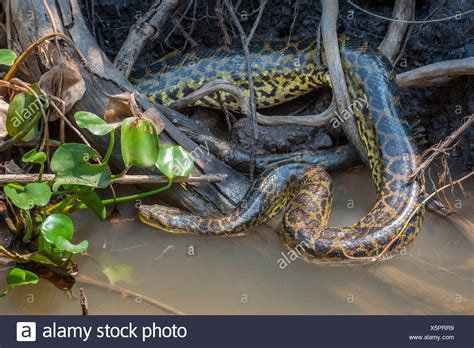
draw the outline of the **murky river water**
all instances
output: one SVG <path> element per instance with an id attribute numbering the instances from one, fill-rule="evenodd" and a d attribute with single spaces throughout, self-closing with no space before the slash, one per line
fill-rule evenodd
<path id="1" fill-rule="evenodd" d="M 278 260 L 287 252 L 275 231 L 279 222 L 276 217 L 268 224 L 257 228 L 247 236 L 231 238 L 206 238 L 162 233 L 136 221 L 133 204 L 121 205 L 120 223 L 100 222 L 89 213 L 84 212 L 74 215 L 77 238 L 90 240 L 89 256 L 76 257 L 83 275 L 108 283 L 100 268 L 120 264 L 124 273 L 133 275 L 128 284 L 122 281 L 116 285 L 159 300 L 190 314 L 415 314 L 474 313 L 474 255 L 472 245 L 448 220 L 427 213 L 421 234 L 408 248 L 404 256 L 367 266 L 324 267 L 296 260 L 281 270 Z M 356 168 L 351 170 L 333 174 L 335 197 L 330 223 L 334 225 L 347 225 L 354 222 L 371 208 L 375 195 L 370 175 L 366 169 Z M 11 314 L 81 314 L 78 298 L 72 299 L 49 283 L 41 282 L 37 285 L 15 288 L 9 296 L 0 300 L 0 312 Z M 85 289 L 91 314 L 159 314 L 164 312 L 138 298 L 122 298 L 118 293 L 79 283 L 72 291 L 78 297 L 80 286 Z M 474 222 L 473 199 L 457 194 L 452 201 L 461 207 L 462 217 Z M 474 185 L 472 181 L 464 186 L 471 192 Z M 7 275 L 4 269 L 0 274 L 2 279 Z"/>

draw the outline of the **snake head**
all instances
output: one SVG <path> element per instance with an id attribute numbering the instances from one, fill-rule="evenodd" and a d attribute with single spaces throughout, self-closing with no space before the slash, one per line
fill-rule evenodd
<path id="1" fill-rule="evenodd" d="M 138 207 L 139 219 L 144 223 L 166 232 L 173 233 L 188 233 L 183 227 L 189 226 L 191 222 L 189 219 L 192 215 L 182 210 L 177 208 L 160 205 L 141 205 Z"/>

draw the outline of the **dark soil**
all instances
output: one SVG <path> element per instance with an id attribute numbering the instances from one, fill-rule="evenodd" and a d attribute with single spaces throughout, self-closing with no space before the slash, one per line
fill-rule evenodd
<path id="1" fill-rule="evenodd" d="M 439 141 L 459 127 L 463 117 L 474 113 L 474 76 L 460 78 L 439 87 L 407 90 L 402 92 L 402 103 L 411 122 L 419 121 L 418 128 L 425 136 L 428 145 Z M 398 73 L 438 61 L 474 56 L 474 17 L 472 13 L 458 19 L 413 26 L 410 37 L 396 67 Z M 320 2 L 312 0 L 273 0 L 268 3 L 254 39 L 271 40 L 315 36 L 321 15 Z M 132 0 L 96 0 L 94 21 L 97 39 L 108 56 L 113 59 L 126 37 L 129 28 L 140 14 L 145 13 L 153 0 L 136 1 Z M 332 141 L 323 130 L 315 130 L 308 127 L 262 127 L 258 153 L 266 153 L 278 151 L 290 151 L 320 144 L 340 143 L 344 141 L 338 133 L 330 133 Z M 181 22 L 183 27 L 199 45 L 216 46 L 223 44 L 223 34 L 219 27 L 215 9 L 216 0 L 197 0 L 196 4 L 186 1 L 174 16 L 179 19 L 188 6 L 187 12 Z M 362 37 L 376 46 L 383 38 L 389 23 L 354 8 L 348 3 L 341 1 L 338 33 Z M 191 48 L 182 34 L 170 23 L 156 40 L 150 43 L 138 65 L 147 64 L 173 51 Z M 416 11 L 416 19 L 421 20 L 451 16 L 470 9 L 469 1 L 459 0 L 418 0 Z M 472 169 L 474 159 L 473 128 L 464 134 L 458 147 L 452 157 L 460 160 L 466 168 Z M 256 17 L 259 0 L 233 1 L 240 4 L 238 11 L 248 32 Z M 252 143 L 248 121 L 242 120 L 234 124 L 231 139 L 247 149 Z M 394 1 L 358 1 L 356 3 L 372 12 L 391 18 Z M 233 28 L 227 20 L 228 33 L 236 39 Z M 222 116 L 219 123 L 224 130 L 226 125 Z M 191 33 L 193 17 L 195 25 Z M 316 103 L 317 110 L 322 107 Z"/>

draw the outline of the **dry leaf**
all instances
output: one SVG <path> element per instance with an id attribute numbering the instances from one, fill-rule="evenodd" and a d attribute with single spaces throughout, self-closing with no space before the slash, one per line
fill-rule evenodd
<path id="1" fill-rule="evenodd" d="M 41 76 L 39 83 L 41 88 L 48 94 L 57 96 L 65 102 L 65 112 L 68 112 L 72 109 L 73 105 L 83 97 L 86 90 L 86 85 L 78 69 L 73 65 L 66 63 L 60 63 Z M 50 121 L 54 121 L 58 119 L 60 115 L 53 113 L 50 118 Z"/>
<path id="2" fill-rule="evenodd" d="M 165 126 L 163 121 L 163 117 L 160 112 L 153 108 L 148 109 L 143 113 L 136 102 L 134 94 L 130 92 L 125 92 L 120 94 L 109 97 L 109 103 L 106 111 L 104 117 L 107 123 L 112 123 L 119 122 L 126 118 L 134 116 L 147 119 L 153 122 L 153 123 L 158 135 L 164 130 Z"/>
<path id="3" fill-rule="evenodd" d="M 157 134 L 159 134 L 164 130 L 165 126 L 164 122 L 163 122 L 161 113 L 155 109 L 151 108 L 146 110 L 144 114 L 143 113 L 144 118 L 148 119 L 153 122 L 154 126 L 156 130 Z"/>
<path id="4" fill-rule="evenodd" d="M 107 123 L 112 123 L 119 122 L 126 118 L 131 117 L 133 114 L 130 108 L 129 103 L 130 99 L 132 98 L 133 94 L 129 92 L 125 92 L 120 94 L 109 97 L 109 103 L 106 111 L 104 117 Z"/>
<path id="5" fill-rule="evenodd" d="M 6 126 L 7 111 L 8 113 L 9 104 L 2 99 L 0 99 L 0 138 L 5 139 L 8 135 L 8 134 Z"/>

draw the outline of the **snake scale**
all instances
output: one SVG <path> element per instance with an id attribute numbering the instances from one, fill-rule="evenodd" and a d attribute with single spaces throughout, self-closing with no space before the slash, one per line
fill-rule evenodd
<path id="1" fill-rule="evenodd" d="M 200 216 L 175 208 L 158 205 L 139 206 L 139 217 L 145 223 L 168 232 L 218 236 L 238 234 L 266 221 L 284 208 L 281 235 L 287 247 L 297 250 L 305 259 L 325 264 L 372 262 L 378 255 L 391 256 L 415 238 L 421 227 L 424 209 L 420 204 L 424 194 L 423 186 L 411 178 L 419 160 L 401 105 L 392 66 L 389 61 L 366 43 L 343 36 L 339 38 L 343 69 L 352 101 L 362 98 L 368 102 L 366 107 L 353 109 L 359 133 L 365 147 L 377 194 L 373 208 L 351 227 L 332 227 L 327 225 L 332 199 L 332 184 L 329 175 L 320 167 L 306 163 L 289 161 L 267 169 L 255 181 L 237 208 L 226 216 Z M 303 40 L 292 45 L 273 43 L 255 43 L 250 47 L 258 109 L 273 106 L 293 99 L 324 85 L 331 85 L 323 55 L 324 45 L 318 51 L 315 40 Z M 203 49 L 147 67 L 135 73 L 131 81 L 155 102 L 167 105 L 203 86 L 207 82 L 218 79 L 227 80 L 244 89 L 248 89 L 244 58 L 239 48 L 223 47 L 216 49 Z M 223 106 L 233 109 L 239 107 L 228 94 L 202 98 L 198 104 L 216 108 Z"/>

